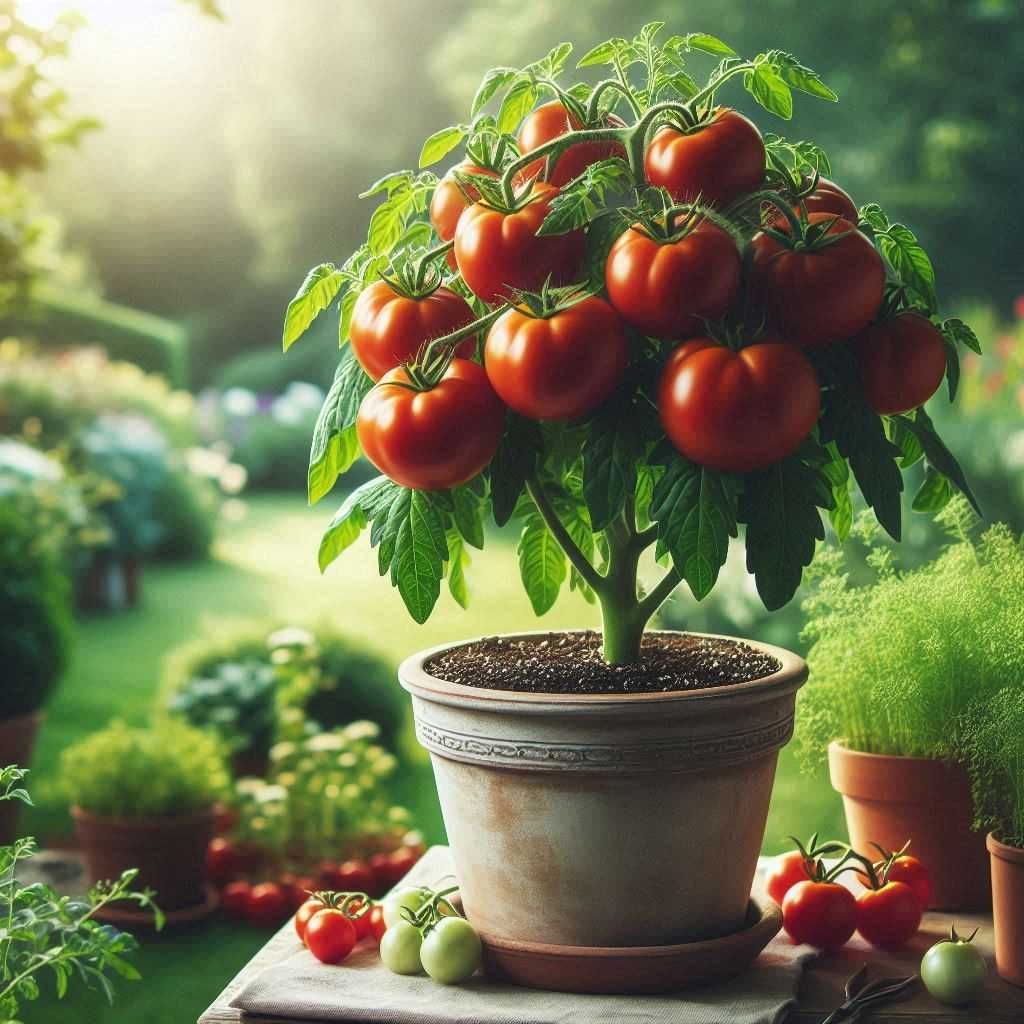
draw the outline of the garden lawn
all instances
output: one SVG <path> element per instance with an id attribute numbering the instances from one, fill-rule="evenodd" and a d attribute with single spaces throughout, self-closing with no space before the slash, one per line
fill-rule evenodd
<path id="1" fill-rule="evenodd" d="M 377 575 L 376 556 L 365 540 L 348 549 L 321 580 L 316 564 L 317 539 L 332 510 L 327 506 L 309 510 L 300 498 L 263 495 L 249 500 L 245 520 L 223 528 L 214 558 L 204 563 L 146 569 L 142 605 L 136 610 L 81 622 L 72 666 L 47 714 L 30 780 L 37 806 L 25 812 L 22 832 L 43 837 L 66 835 L 72 826 L 59 787 L 59 756 L 64 747 L 119 716 L 131 722 L 145 722 L 157 696 L 164 657 L 179 645 L 231 622 L 254 617 L 278 624 L 331 622 L 393 662 L 420 648 L 473 635 L 503 631 L 598 625 L 599 615 L 576 594 L 566 594 L 543 620 L 537 620 L 519 583 L 512 532 L 489 534 L 486 550 L 472 553 L 470 611 L 464 611 L 445 593 L 428 624 L 418 627 L 408 616 L 395 590 Z M 143 939 L 143 949 L 133 958 L 145 978 L 142 983 L 118 983 L 118 999 L 111 1009 L 97 994 L 82 995 L 77 989 L 61 1004 L 52 999 L 52 979 L 43 978 L 44 997 L 25 1011 L 26 1024 L 181 1024 L 194 1020 L 269 935 L 217 919 L 201 926 Z M 842 831 L 841 806 L 826 782 L 798 774 L 791 754 L 784 751 L 776 784 L 765 849 L 772 853 L 784 847 L 786 834 L 836 834 Z M 431 843 L 444 840 L 428 763 L 423 758 L 401 782 L 398 797 L 411 808 Z"/>

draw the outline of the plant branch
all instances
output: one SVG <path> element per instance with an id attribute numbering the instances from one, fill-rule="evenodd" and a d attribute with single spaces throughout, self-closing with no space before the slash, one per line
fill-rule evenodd
<path id="1" fill-rule="evenodd" d="M 570 535 L 554 509 L 539 479 L 534 475 L 527 479 L 526 488 L 548 528 L 574 567 L 586 583 L 597 593 L 602 592 L 604 580 L 594 567 L 587 559 Z"/>
<path id="2" fill-rule="evenodd" d="M 674 567 L 666 573 L 655 587 L 639 604 L 639 612 L 645 622 L 650 619 L 658 609 L 676 589 L 682 578 L 677 569 Z"/>
<path id="3" fill-rule="evenodd" d="M 446 335 L 433 339 L 426 347 L 424 355 L 428 359 L 437 348 L 450 346 L 476 333 L 496 320 L 511 308 L 511 303 L 504 303 L 483 316 Z"/>

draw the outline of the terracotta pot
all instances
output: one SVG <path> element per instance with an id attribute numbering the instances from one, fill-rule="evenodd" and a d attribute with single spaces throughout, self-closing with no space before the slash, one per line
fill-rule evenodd
<path id="1" fill-rule="evenodd" d="M 927 866 L 933 883 L 932 908 L 948 910 L 983 910 L 991 905 L 990 871 L 983 833 L 972 831 L 973 808 L 969 781 L 964 770 L 957 764 L 932 759 L 871 754 L 852 750 L 837 741 L 829 746 L 829 763 L 832 786 L 842 795 L 850 841 L 855 848 L 870 854 L 872 841 L 895 851 L 911 840 L 910 852 Z"/>
<path id="2" fill-rule="evenodd" d="M 1004 845 L 990 833 L 987 837 L 987 847 L 991 857 L 993 915 L 997 972 L 1005 980 L 1015 985 L 1024 987 L 1024 849 Z"/>
<path id="3" fill-rule="evenodd" d="M 414 655 L 399 667 L 400 682 L 412 697 L 418 739 L 430 754 L 465 911 L 486 941 L 598 947 L 656 946 L 714 938 L 737 932 L 744 924 L 757 858 L 762 843 L 778 752 L 792 735 L 795 693 L 807 676 L 804 660 L 779 648 L 752 643 L 781 662 L 780 671 L 756 681 L 698 691 L 621 694 L 568 695 L 488 690 L 449 683 L 428 675 L 423 666 L 444 647 Z"/>
<path id="4" fill-rule="evenodd" d="M 37 734 L 43 717 L 41 711 L 0 720 L 0 766 L 17 765 L 23 768 L 29 768 Z M 11 845 L 18 837 L 18 819 L 22 805 L 18 800 L 0 801 L 0 845 Z"/>
<path id="5" fill-rule="evenodd" d="M 206 880 L 205 863 L 207 846 L 214 833 L 215 816 L 212 810 L 189 816 L 124 819 L 100 817 L 73 806 L 76 831 L 91 882 L 119 877 L 122 871 L 138 867 L 137 887 L 149 887 L 156 891 L 156 902 L 165 912 L 201 904 L 206 899 Z"/>

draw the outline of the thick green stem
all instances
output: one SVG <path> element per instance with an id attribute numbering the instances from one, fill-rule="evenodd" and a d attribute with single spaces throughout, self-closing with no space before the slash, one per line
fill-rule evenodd
<path id="1" fill-rule="evenodd" d="M 642 614 L 638 593 L 638 565 L 642 549 L 635 543 L 636 535 L 634 527 L 625 514 L 610 524 L 605 534 L 608 550 L 608 567 L 598 594 L 602 612 L 604 658 L 610 664 L 628 664 L 640 660 L 642 636 L 649 617 Z"/>

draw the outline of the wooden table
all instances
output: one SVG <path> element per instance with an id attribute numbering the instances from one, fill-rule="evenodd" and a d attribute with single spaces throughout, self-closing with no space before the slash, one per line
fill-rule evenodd
<path id="1" fill-rule="evenodd" d="M 933 912 L 926 914 L 919 934 L 907 949 L 897 954 L 880 953 L 855 937 L 843 951 L 821 958 L 805 970 L 797 1005 L 786 1018 L 785 1024 L 820 1024 L 827 1015 L 844 1001 L 843 989 L 848 978 L 865 962 L 869 967 L 869 979 L 916 974 L 923 954 L 937 940 L 948 935 L 953 918 L 948 914 Z M 1001 980 L 994 971 L 992 919 L 988 915 L 956 915 L 957 931 L 968 936 L 975 927 L 981 928 L 975 942 L 992 966 L 981 1000 L 963 1009 L 941 1006 L 922 989 L 899 1002 L 880 1007 L 862 1019 L 871 1024 L 1024 1024 L 1024 991 Z M 293 926 L 290 920 L 229 984 L 200 1018 L 198 1024 L 286 1024 L 292 1023 L 247 1015 L 229 1005 L 234 996 L 257 974 L 295 952 L 296 945 Z M 435 848 L 427 855 L 432 859 L 448 854 L 445 848 Z M 409 879 L 418 882 L 419 869 L 418 864 Z M 427 868 L 435 878 L 434 868 Z"/>

